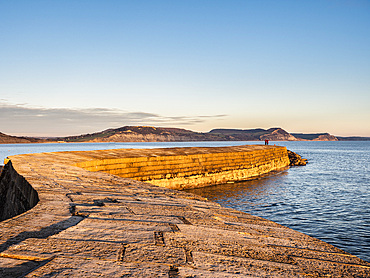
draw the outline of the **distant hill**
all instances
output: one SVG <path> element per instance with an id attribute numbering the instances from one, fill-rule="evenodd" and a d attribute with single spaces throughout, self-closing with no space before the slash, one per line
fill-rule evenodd
<path id="1" fill-rule="evenodd" d="M 108 129 L 101 132 L 94 133 L 60 138 L 55 138 L 59 141 L 72 142 L 164 142 L 187 141 L 213 141 L 226 140 L 224 136 L 202 133 L 194 132 L 189 130 L 177 128 L 161 128 L 145 126 L 126 126 L 115 129 Z"/>
<path id="2" fill-rule="evenodd" d="M 59 141 L 72 142 L 160 142 L 183 141 L 258 141 L 266 139 L 272 141 L 286 141 L 309 140 L 337 140 L 335 137 L 329 134 L 324 135 L 322 134 L 310 136 L 313 138 L 312 139 L 298 138 L 280 128 L 260 129 L 248 129 L 244 130 L 238 129 L 215 129 L 205 133 L 196 132 L 184 129 L 174 128 L 163 128 L 143 126 L 127 126 L 115 129 L 108 129 L 104 131 L 90 134 L 86 134 L 78 136 L 74 136 L 59 138 L 55 139 Z"/>
<path id="3" fill-rule="evenodd" d="M 296 133 L 292 133 L 292 135 L 298 139 L 308 140 L 313 141 L 338 141 L 337 137 L 334 136 L 329 134 L 330 133 L 324 133 L 310 134 Z"/>
<path id="4" fill-rule="evenodd" d="M 370 137 L 337 137 L 327 133 L 306 134 L 302 133 L 289 133 L 281 128 L 259 129 L 214 129 L 209 132 L 204 133 L 178 128 L 165 128 L 146 126 L 125 126 L 114 129 L 109 129 L 99 132 L 74 136 L 44 139 L 28 137 L 20 137 L 12 136 L 0 133 L 0 143 L 31 143 L 54 142 L 169 142 L 200 141 L 258 141 L 262 140 L 279 141 L 348 141 L 370 140 Z"/>
<path id="5" fill-rule="evenodd" d="M 357 136 L 345 137 L 341 137 L 337 136 L 338 140 L 341 141 L 370 141 L 370 137 L 363 137 Z"/>
<path id="6" fill-rule="evenodd" d="M 284 130 L 280 128 L 271 128 L 266 130 L 262 129 L 249 129 L 245 130 L 235 129 L 216 129 L 212 130 L 207 134 L 214 134 L 212 135 L 221 134 L 229 139 L 227 140 L 241 141 L 257 141 L 261 140 L 280 141 L 293 141 L 297 140 L 296 138 Z"/>
<path id="7" fill-rule="evenodd" d="M 45 142 L 46 140 L 36 138 L 28 137 L 20 137 L 7 135 L 3 133 L 0 132 L 0 144 L 3 143 L 7 143 L 11 144 L 16 143 L 36 143 Z"/>

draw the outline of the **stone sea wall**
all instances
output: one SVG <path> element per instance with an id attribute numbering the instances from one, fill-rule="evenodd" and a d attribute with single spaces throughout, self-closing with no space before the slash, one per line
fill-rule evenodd
<path id="1" fill-rule="evenodd" d="M 22 207 L 24 198 L 38 204 L 26 211 L 14 209 L 20 215 L 0 221 L 0 278 L 23 277 L 27 278 L 46 277 L 183 277 L 237 277 L 370 277 L 370 264 L 331 245 L 268 220 L 221 206 L 198 196 L 182 191 L 156 186 L 152 184 L 99 171 L 92 172 L 76 166 L 97 163 L 88 167 L 106 166 L 118 159 L 148 157 L 163 168 L 167 157 L 171 169 L 188 159 L 182 156 L 191 156 L 196 162 L 169 174 L 183 173 L 185 168 L 194 168 L 192 173 L 201 166 L 211 174 L 221 170 L 230 171 L 228 167 L 238 167 L 236 161 L 246 152 L 250 152 L 243 167 L 255 169 L 255 174 L 276 166 L 279 156 L 281 165 L 285 164 L 286 149 L 272 146 L 243 146 L 222 148 L 198 148 L 107 150 L 80 152 L 66 152 L 31 154 L 12 156 L 2 172 L 1 179 L 2 204 L 6 211 L 12 211 L 11 207 Z M 270 161 L 259 165 L 262 153 L 264 158 L 271 154 Z M 215 158 L 222 154 L 214 162 L 207 164 L 211 156 Z M 275 155 L 270 151 L 274 149 L 283 153 Z M 220 158 L 230 153 L 228 160 Z M 142 168 L 135 167 L 140 172 L 145 173 Z"/>
<path id="2" fill-rule="evenodd" d="M 126 178 L 130 178 L 141 181 L 146 181 L 158 186 L 181 190 L 182 189 L 196 188 L 206 186 L 250 179 L 270 172 L 283 169 L 289 165 L 289 158 L 285 147 L 253 146 L 241 146 L 237 147 L 213 148 L 184 148 L 153 150 L 154 151 L 142 150 L 140 154 L 136 154 L 128 152 L 122 154 L 121 158 L 90 160 L 74 164 L 89 171 L 100 171 Z"/>
<path id="3" fill-rule="evenodd" d="M 11 162 L 8 162 L 4 167 L 1 172 L 0 179 L 0 221 L 13 217 L 26 211 L 35 206 L 39 200 L 37 192 L 32 187 L 23 176 L 19 175 L 15 170 Z"/>

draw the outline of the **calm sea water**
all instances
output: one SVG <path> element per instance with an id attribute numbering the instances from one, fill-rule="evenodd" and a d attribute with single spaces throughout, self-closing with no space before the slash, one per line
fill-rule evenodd
<path id="1" fill-rule="evenodd" d="M 266 218 L 327 242 L 365 260 L 370 262 L 370 141 L 365 142 L 271 142 L 270 144 L 282 145 L 308 159 L 309 163 L 303 167 L 295 167 L 277 175 L 258 180 L 215 186 L 189 191 L 203 196 L 224 206 L 233 208 Z M 224 146 L 248 144 L 261 144 L 261 142 L 175 142 L 143 143 L 90 143 L 48 144 L 0 144 L 0 163 L 7 156 L 24 153 L 32 153 L 58 151 L 89 150 L 123 148 L 150 148 L 200 146 Z"/>
<path id="2" fill-rule="evenodd" d="M 264 179 L 216 186 L 191 191 L 227 207 L 229 207 L 268 219 L 296 230 L 320 239 L 370 262 L 370 141 L 364 142 L 276 142 L 276 145 L 282 145 L 308 159 L 309 163 L 303 167 L 294 167 L 278 175 L 268 177 Z"/>

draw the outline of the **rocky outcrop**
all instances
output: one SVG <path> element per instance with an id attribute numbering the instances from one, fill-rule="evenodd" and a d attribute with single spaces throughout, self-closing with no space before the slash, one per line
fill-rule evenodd
<path id="1" fill-rule="evenodd" d="M 303 159 L 300 155 L 296 154 L 296 153 L 289 150 L 288 151 L 288 155 L 290 162 L 289 166 L 305 166 L 307 163 L 307 159 Z"/>

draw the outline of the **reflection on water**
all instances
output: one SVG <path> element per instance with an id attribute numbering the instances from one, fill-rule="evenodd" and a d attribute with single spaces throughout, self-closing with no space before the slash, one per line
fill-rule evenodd
<path id="1" fill-rule="evenodd" d="M 254 206 L 268 206 L 270 202 L 270 195 L 284 194 L 280 185 L 283 184 L 284 178 L 288 174 L 286 170 L 273 176 L 268 176 L 264 178 L 240 182 L 223 184 L 202 188 L 187 190 L 187 191 L 207 198 L 224 206 L 232 207 L 237 209 L 241 207 L 244 211 L 249 206 L 252 212 Z"/>

